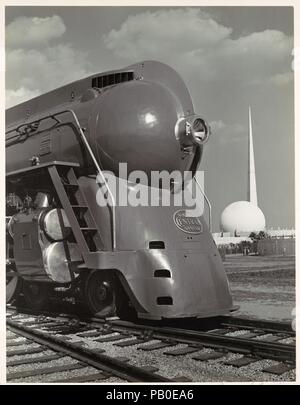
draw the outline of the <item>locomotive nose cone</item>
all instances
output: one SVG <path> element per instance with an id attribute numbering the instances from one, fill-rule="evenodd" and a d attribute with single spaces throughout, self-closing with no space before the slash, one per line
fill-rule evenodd
<path id="1" fill-rule="evenodd" d="M 179 116 L 183 114 L 180 103 L 168 89 L 157 83 L 151 83 L 144 81 L 132 81 L 112 88 L 101 95 L 97 106 L 94 139 L 99 160 L 105 169 L 113 171 L 117 176 L 118 172 L 118 164 L 126 162 L 128 166 L 128 172 L 135 170 L 142 170 L 149 175 L 151 171 L 158 170 L 172 171 L 181 169 L 181 155 L 180 144 L 175 136 L 175 126 Z"/>

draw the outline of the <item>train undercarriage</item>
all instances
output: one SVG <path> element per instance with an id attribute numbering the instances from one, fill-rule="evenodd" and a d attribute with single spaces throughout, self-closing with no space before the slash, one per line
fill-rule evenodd
<path id="1" fill-rule="evenodd" d="M 133 309 L 115 272 L 86 268 L 76 239 L 49 174 L 49 167 L 37 167 L 24 176 L 17 173 L 8 178 L 6 229 L 6 303 L 12 302 L 37 310 L 44 309 L 51 299 L 71 298 L 82 306 L 82 310 L 105 317 L 123 313 L 133 314 Z M 73 168 L 68 165 L 60 164 L 49 165 L 57 169 L 56 173 L 60 172 L 60 179 L 71 202 L 75 218 L 85 242 L 84 246 L 90 251 L 95 251 L 98 247 L 100 238 L 83 196 L 76 184 Z M 42 189 L 35 187 L 38 178 L 41 183 L 45 185 Z M 71 171 L 73 183 L 68 177 Z"/>

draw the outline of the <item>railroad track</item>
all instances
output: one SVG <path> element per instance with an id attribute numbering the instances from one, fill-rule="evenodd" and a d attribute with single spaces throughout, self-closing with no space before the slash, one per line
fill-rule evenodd
<path id="1" fill-rule="evenodd" d="M 270 363 L 259 371 L 274 376 L 281 376 L 295 368 L 295 334 L 287 324 L 252 320 L 224 316 L 218 319 L 217 328 L 201 331 L 170 327 L 160 327 L 137 324 L 116 319 L 105 320 L 97 318 L 77 319 L 71 316 L 36 315 L 20 313 L 11 309 L 7 312 L 7 327 L 10 332 L 51 351 L 49 362 L 55 356 L 74 359 L 70 366 L 87 370 L 84 374 L 77 377 L 66 377 L 62 382 L 108 381 L 112 376 L 122 381 L 136 381 L 161 382 L 174 381 L 174 376 L 170 377 L 167 370 L 161 366 L 161 357 L 166 364 L 176 358 L 185 358 L 193 364 L 209 364 L 215 360 L 221 362 L 224 367 L 242 369 L 252 364 L 262 364 L 266 359 Z M 9 370 L 7 376 L 8 381 L 16 381 L 45 372 L 41 367 L 34 369 L 38 360 L 32 359 L 33 369 L 27 367 L 24 371 L 14 371 L 14 367 L 22 365 L 22 353 L 16 349 L 17 353 L 21 358 L 8 361 Z M 55 362 L 51 374 L 51 367 L 46 368 L 46 374 L 50 375 L 62 371 L 68 371 L 68 365 L 63 365 L 58 370 Z M 118 354 L 121 349 L 126 350 L 130 349 L 131 359 L 111 355 L 112 350 Z M 192 381 L 191 376 L 177 374 L 175 381 Z M 13 358 L 14 345 L 8 352 L 9 358 Z M 14 339 L 10 339 L 7 345 L 19 342 Z M 28 349 L 23 349 L 23 353 L 28 354 Z M 154 356 L 160 352 L 160 359 Z M 145 360 L 147 365 L 141 363 Z"/>
<path id="2" fill-rule="evenodd" d="M 139 381 L 167 382 L 171 380 L 155 373 L 156 369 L 149 367 L 139 367 L 127 363 L 127 359 L 116 358 L 103 354 L 104 350 L 99 349 L 93 350 L 83 347 L 77 343 L 69 342 L 65 339 L 61 337 L 53 336 L 46 331 L 41 330 L 36 327 L 43 327 L 46 323 L 50 328 L 58 325 L 60 322 L 38 321 L 29 325 L 24 324 L 11 320 L 7 320 L 7 326 L 9 331 L 13 333 L 15 337 L 21 336 L 26 339 L 21 341 L 15 341 L 14 337 L 10 338 L 11 342 L 6 343 L 8 347 L 24 346 L 27 348 L 9 350 L 7 354 L 10 357 L 20 356 L 25 358 L 6 362 L 7 366 L 11 368 L 17 366 L 28 364 L 34 365 L 64 358 L 65 360 L 72 359 L 78 360 L 74 363 L 66 362 L 66 364 L 58 365 L 42 368 L 33 368 L 23 371 L 11 372 L 7 374 L 7 381 L 13 381 L 37 375 L 48 375 L 75 370 L 89 368 L 88 373 L 75 377 L 68 377 L 65 379 L 57 379 L 52 382 L 93 382 L 106 380 L 112 377 L 116 377 L 121 381 L 137 382 Z M 40 353 L 46 350 L 51 350 L 53 353 L 28 359 L 27 355 Z M 33 348 L 29 347 L 34 343 L 38 343 Z"/>

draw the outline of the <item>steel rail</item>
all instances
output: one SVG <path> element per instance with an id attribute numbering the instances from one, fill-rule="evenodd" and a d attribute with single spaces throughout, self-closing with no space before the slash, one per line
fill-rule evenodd
<path id="1" fill-rule="evenodd" d="M 267 320 L 254 319 L 238 317 L 234 316 L 224 316 L 218 316 L 218 320 L 222 326 L 223 325 L 240 328 L 244 327 L 247 329 L 262 329 L 267 332 L 274 333 L 287 333 L 295 337 L 295 332 L 291 326 L 291 322 L 279 322 Z"/>
<path id="2" fill-rule="evenodd" d="M 10 331 L 23 336 L 51 349 L 57 352 L 62 353 L 103 371 L 110 374 L 131 382 L 171 382 L 173 381 L 156 373 L 152 373 L 140 367 L 126 363 L 93 350 L 75 345 L 50 334 L 24 326 L 10 320 L 7 320 L 7 326 Z"/>
<path id="3" fill-rule="evenodd" d="M 293 330 L 290 322 L 276 321 L 238 317 L 239 316 L 222 315 L 224 316 L 218 316 L 214 318 L 210 318 L 210 320 L 215 321 L 215 328 L 219 327 L 223 325 L 240 328 L 250 329 L 248 330 L 257 329 L 262 329 L 266 332 L 275 333 L 286 333 L 295 336 L 295 331 Z M 110 320 L 102 317 L 92 316 L 94 317 L 83 317 L 73 313 L 42 311 L 33 310 L 26 307 L 17 307 L 8 303 L 7 307 L 7 311 L 26 315 L 47 316 L 54 316 L 57 318 L 58 315 L 61 319 L 73 319 L 78 321 L 91 322 L 98 322 L 102 324 Z M 128 321 L 123 321 L 119 319 L 110 321 L 110 323 L 121 322 L 122 324 L 125 322 L 132 326 L 133 325 L 146 327 L 149 325 L 140 323 L 138 324 Z M 201 324 L 201 319 L 191 320 L 192 326 L 189 330 L 197 330 L 197 323 Z M 189 329 L 185 327 L 184 329 Z"/>
<path id="4" fill-rule="evenodd" d="M 295 363 L 295 347 L 292 345 L 274 342 L 266 342 L 249 338 L 236 337 L 220 335 L 212 332 L 206 332 L 166 327 L 162 328 L 142 325 L 133 325 L 131 326 L 127 323 L 122 326 L 122 321 L 111 321 L 112 329 L 113 332 L 120 332 L 126 330 L 132 330 L 132 333 L 142 334 L 146 331 L 150 332 L 153 339 L 175 340 L 179 343 L 194 344 L 204 345 L 204 346 L 208 347 L 224 349 L 235 352 L 254 355 L 259 357 Z"/>
<path id="5" fill-rule="evenodd" d="M 155 339 L 174 341 L 180 343 L 202 345 L 206 347 L 216 348 L 244 354 L 251 354 L 255 356 L 281 361 L 286 361 L 295 364 L 295 346 L 276 342 L 266 342 L 262 340 L 257 340 L 249 338 L 237 337 L 221 335 L 211 332 L 206 332 L 180 328 L 151 326 L 143 324 L 135 324 L 131 322 L 118 320 L 110 320 L 93 317 L 95 318 L 76 319 L 82 324 L 100 328 L 109 327 L 111 333 L 118 332 L 130 332 L 133 336 L 148 335 Z M 251 320 L 246 318 L 238 318 L 236 324 L 228 323 L 228 326 L 249 329 L 259 329 L 266 333 L 287 333 L 287 331 L 279 327 L 283 324 L 269 321 Z M 224 316 L 225 319 L 234 321 L 234 317 L 228 317 Z M 293 336 L 294 332 L 290 329 L 289 333 Z M 287 328 L 287 324 L 283 325 Z"/>

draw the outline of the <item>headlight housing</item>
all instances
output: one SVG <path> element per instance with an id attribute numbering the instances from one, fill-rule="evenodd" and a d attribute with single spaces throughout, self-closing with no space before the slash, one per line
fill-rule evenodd
<path id="1" fill-rule="evenodd" d="M 176 138 L 181 144 L 184 147 L 195 145 L 201 145 L 205 144 L 208 140 L 210 135 L 210 128 L 206 121 L 198 116 L 195 115 L 184 118 L 180 118 L 177 122 L 175 128 L 175 134 Z"/>

